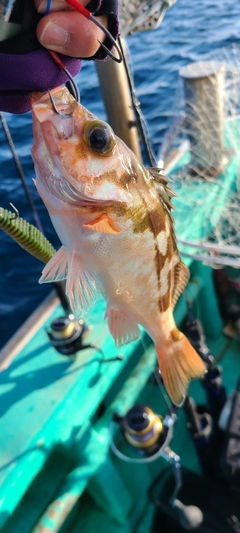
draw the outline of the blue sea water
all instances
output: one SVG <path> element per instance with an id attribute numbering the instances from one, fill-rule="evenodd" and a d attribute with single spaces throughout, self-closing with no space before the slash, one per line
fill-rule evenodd
<path id="1" fill-rule="evenodd" d="M 181 67 L 193 61 L 201 60 L 205 55 L 234 45 L 240 48 L 240 2 L 233 0 L 177 0 L 176 4 L 167 12 L 160 27 L 153 31 L 135 34 L 127 39 L 137 96 L 141 104 L 142 112 L 148 124 L 149 135 L 153 148 L 157 152 L 172 118 L 179 82 L 179 71 Z M 0 349 L 10 337 L 51 290 L 51 286 L 38 284 L 42 264 L 19 247 L 13 240 L 0 230 Z M 31 114 L 17 116 L 5 114 L 27 182 L 37 208 L 46 235 L 57 248 L 59 241 L 52 227 L 46 210 L 36 191 L 32 181 L 34 170 L 30 152 L 33 140 Z M 20 216 L 33 223 L 33 219 L 27 201 L 3 132 L 0 126 L 0 206 L 8 209 L 11 201 L 20 212 Z M 81 94 L 81 102 L 100 118 L 106 119 L 94 64 L 86 61 L 78 78 L 78 82 Z"/>

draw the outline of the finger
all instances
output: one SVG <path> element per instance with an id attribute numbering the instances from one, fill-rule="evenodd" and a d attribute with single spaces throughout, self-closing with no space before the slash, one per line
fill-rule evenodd
<path id="1" fill-rule="evenodd" d="M 97 41 L 103 42 L 106 34 L 92 22 L 88 20 L 78 13 L 71 11 L 66 12 L 62 11 L 61 12 L 51 13 L 40 20 L 37 27 L 37 38 L 44 47 L 72 57 L 91 57 L 96 53 L 99 47 L 99 42 Z M 99 16 L 98 20 L 107 28 L 107 16 Z"/>

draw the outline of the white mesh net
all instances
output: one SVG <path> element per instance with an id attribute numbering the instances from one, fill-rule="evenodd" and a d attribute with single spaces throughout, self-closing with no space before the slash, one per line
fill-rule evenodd
<path id="1" fill-rule="evenodd" d="M 240 63 L 239 50 L 235 49 L 216 55 L 211 60 L 194 63 L 181 71 L 181 94 L 178 90 L 175 118 L 169 129 L 159 155 L 159 166 L 164 166 L 165 172 L 173 181 L 171 186 L 178 196 L 174 203 L 176 208 L 175 219 L 179 248 L 183 256 L 189 256 L 213 265 L 228 265 L 240 268 Z"/>

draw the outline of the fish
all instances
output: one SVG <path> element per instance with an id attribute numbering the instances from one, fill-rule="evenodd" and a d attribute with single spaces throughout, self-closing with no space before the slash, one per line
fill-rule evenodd
<path id="1" fill-rule="evenodd" d="M 105 298 L 108 327 L 117 347 L 138 339 L 141 335 L 141 325 L 154 342 L 161 375 L 167 391 L 173 403 L 178 406 L 184 402 L 190 380 L 202 377 L 206 366 L 186 337 L 176 326 L 173 315 L 173 309 L 189 278 L 189 271 L 181 259 L 177 248 L 171 200 L 174 194 L 170 189 L 168 180 L 159 169 L 145 167 L 105 121 L 100 120 L 87 109 L 73 98 L 65 86 L 60 86 L 32 102 L 34 142 L 32 152 L 36 175 L 36 187 L 45 205 L 62 245 L 43 270 L 40 283 L 66 280 L 66 291 L 74 316 L 79 318 L 83 311 L 88 312 L 100 295 Z"/>

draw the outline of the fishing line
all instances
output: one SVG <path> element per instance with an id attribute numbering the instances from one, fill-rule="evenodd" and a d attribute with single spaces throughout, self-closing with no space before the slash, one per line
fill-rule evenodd
<path id="1" fill-rule="evenodd" d="M 0 117 L 5 135 L 15 163 L 22 185 L 32 213 L 34 219 L 37 227 L 42 233 L 44 233 L 40 219 L 32 197 L 25 178 L 24 172 L 17 154 L 11 134 L 4 116 L 2 112 L 0 112 Z"/>
<path id="2" fill-rule="evenodd" d="M 80 103 L 80 95 L 78 87 L 74 80 L 74 79 L 69 71 L 66 67 L 64 63 L 56 52 L 51 50 L 48 50 L 48 52 L 51 57 L 55 63 L 59 68 L 61 70 L 66 74 L 69 79 L 69 83 L 70 87 L 69 88 L 71 93 L 77 102 Z"/>
<path id="3" fill-rule="evenodd" d="M 136 118 L 136 125 L 143 144 L 146 151 L 150 166 L 153 167 L 157 167 L 157 159 L 153 151 L 148 139 L 147 130 L 147 126 L 143 114 L 141 113 L 140 104 L 139 100 L 137 98 L 133 83 L 133 78 L 131 74 L 129 65 L 126 58 L 126 55 L 123 49 L 121 38 L 118 39 L 120 48 L 127 77 L 133 108 Z"/>
<path id="4" fill-rule="evenodd" d="M 98 42 L 108 56 L 113 60 L 119 63 L 123 62 L 122 61 L 122 55 L 120 47 L 110 32 L 97 18 L 93 16 L 89 10 L 76 0 L 65 0 L 66 4 L 70 7 L 75 11 L 79 13 L 89 20 L 102 30 L 102 31 L 109 40 L 112 45 L 117 51 L 118 57 L 114 56 L 114 54 L 108 49 L 106 45 L 105 45 L 98 40 Z M 51 0 L 47 0 L 47 6 L 44 15 L 49 14 L 51 7 Z"/>
<path id="5" fill-rule="evenodd" d="M 50 11 L 51 7 L 51 0 L 47 0 L 47 4 L 46 9 L 44 15 L 48 15 Z"/>
<path id="6" fill-rule="evenodd" d="M 27 184 L 26 180 L 20 161 L 18 157 L 12 137 L 6 121 L 4 116 L 2 112 L 0 112 L 0 117 L 5 135 L 15 163 L 23 188 L 33 216 L 34 220 L 36 224 L 37 228 L 33 228 L 42 235 L 44 239 L 44 231 L 34 202 Z M 55 289 L 64 310 L 67 314 L 71 314 L 71 309 L 64 290 L 63 286 L 63 282 L 55 282 L 53 285 Z M 29 244 L 29 252 L 32 245 L 32 243 L 27 243 L 29 236 L 25 234 L 24 239 L 24 245 L 25 249 Z M 26 221 L 23 222 L 27 225 Z M 17 219 L 20 221 L 23 219 Z M 31 251 L 32 255 L 35 255 Z M 22 233 L 22 226 L 21 231 Z M 12 219 L 12 213 L 11 216 Z"/>
<path id="7" fill-rule="evenodd" d="M 171 416 L 175 416 L 175 414 L 173 406 L 169 397 L 166 392 L 166 390 L 163 381 L 161 377 L 161 372 L 159 368 L 157 366 L 154 371 L 153 373 L 160 390 L 161 393 L 166 403 L 168 408 L 171 415 Z"/>
<path id="8" fill-rule="evenodd" d="M 161 378 L 161 372 L 157 362 L 157 367 L 154 369 L 153 374 L 161 393 L 166 403 L 170 413 L 171 413 L 171 417 L 175 415 L 174 411 L 173 406 L 168 395 L 167 395 L 165 387 L 162 379 Z M 145 353 L 147 349 L 147 345 L 145 341 L 143 336 L 141 335 L 140 339 L 143 347 Z M 156 356 L 156 363 L 157 361 L 157 354 Z"/>
<path id="9" fill-rule="evenodd" d="M 76 0 L 65 0 L 66 4 L 70 6 L 74 10 L 81 14 L 86 18 L 92 22 L 102 30 L 105 35 L 109 40 L 113 46 L 117 51 L 119 57 L 114 56 L 114 54 L 102 43 L 98 39 L 98 42 L 108 56 L 116 62 L 121 63 L 122 61 L 122 52 L 121 48 L 107 28 L 101 24 L 97 18 L 92 15 L 91 12 Z"/>
<path id="10" fill-rule="evenodd" d="M 200 312 L 199 304 L 193 294 L 192 293 L 192 297 L 190 299 L 189 292 L 191 295 L 191 287 L 188 286 L 183 292 L 183 296 L 185 300 L 186 304 L 188 310 L 191 305 L 196 320 L 198 320 L 201 313 Z"/>
<path id="11" fill-rule="evenodd" d="M 48 50 L 49 55 L 50 55 L 54 62 L 67 76 L 69 80 L 68 85 L 69 83 L 69 90 L 74 97 L 77 102 L 80 103 L 80 95 L 78 87 L 74 80 L 74 79 L 64 63 L 56 52 L 51 50 Z M 51 4 L 52 0 L 47 0 L 47 4 L 46 9 L 44 15 L 45 16 L 49 14 L 51 9 Z"/>

